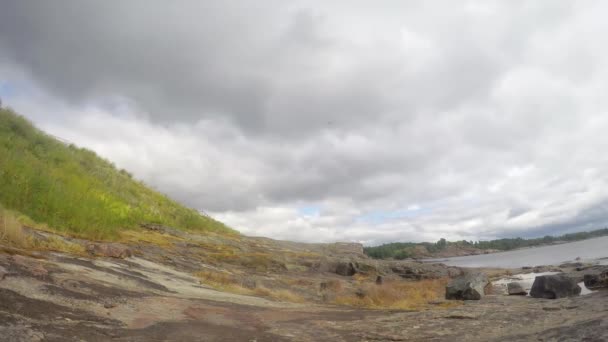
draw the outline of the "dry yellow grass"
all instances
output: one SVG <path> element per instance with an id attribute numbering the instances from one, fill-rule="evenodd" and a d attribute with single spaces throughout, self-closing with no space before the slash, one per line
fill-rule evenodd
<path id="1" fill-rule="evenodd" d="M 233 275 L 226 272 L 217 271 L 213 270 L 203 270 L 194 273 L 194 275 L 200 279 L 204 283 L 212 286 L 217 285 L 233 285 L 237 283 L 236 279 Z"/>
<path id="2" fill-rule="evenodd" d="M 84 246 L 74 243 L 63 240 L 57 237 L 51 237 L 46 240 L 44 240 L 29 238 L 30 242 L 29 243 L 32 249 L 44 250 L 48 250 L 71 254 L 80 255 L 86 255 L 86 252 Z"/>
<path id="3" fill-rule="evenodd" d="M 176 242 L 183 241 L 183 239 L 178 237 L 167 234 L 163 234 L 158 232 L 151 231 L 137 230 L 128 230 L 126 231 L 121 231 L 119 234 L 119 239 L 121 242 L 132 243 L 139 243 L 143 242 L 160 246 L 164 247 L 168 247 L 172 246 Z"/>
<path id="4" fill-rule="evenodd" d="M 254 294 L 260 296 L 270 298 L 279 301 L 295 303 L 302 303 L 306 301 L 303 297 L 293 292 L 286 289 L 270 289 L 263 287 L 259 287 L 253 290 Z"/>
<path id="5" fill-rule="evenodd" d="M 202 283 L 221 291 L 245 295 L 248 295 L 264 297 L 279 301 L 298 303 L 302 303 L 306 300 L 299 295 L 285 289 L 270 289 L 263 286 L 259 286 L 252 289 L 244 287 L 237 277 L 229 273 L 215 270 L 202 270 L 193 274 L 200 279 Z"/>
<path id="6" fill-rule="evenodd" d="M 31 223 L 30 219 L 23 216 L 19 216 L 13 212 L 5 209 L 0 209 L 0 240 L 10 246 L 20 248 L 32 250 L 48 250 L 73 254 L 77 254 L 81 255 L 85 254 L 85 250 L 83 246 L 78 244 L 69 242 L 64 240 L 59 237 L 50 237 L 46 239 L 38 239 L 29 235 L 24 231 L 23 222 Z M 44 231 L 52 231 L 47 227 Z"/>
<path id="7" fill-rule="evenodd" d="M 3 241 L 10 245 L 17 247 L 23 248 L 28 247 L 28 237 L 24 234 L 21 222 L 18 221 L 17 215 L 10 211 L 4 209 L 0 209 L 0 241 Z"/>
<path id="8" fill-rule="evenodd" d="M 423 308 L 427 306 L 429 301 L 435 301 L 444 299 L 445 287 L 448 281 L 447 279 L 434 279 L 411 282 L 407 281 L 386 281 L 381 285 L 377 285 L 373 283 L 360 284 L 358 293 L 338 294 L 334 301 L 335 304 L 360 307 L 383 309 L 396 309 L 415 310 Z M 442 306 L 447 306 L 458 305 L 458 303 L 448 303 Z"/>

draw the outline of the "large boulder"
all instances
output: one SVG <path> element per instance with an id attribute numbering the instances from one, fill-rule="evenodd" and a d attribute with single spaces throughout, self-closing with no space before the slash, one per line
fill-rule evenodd
<path id="1" fill-rule="evenodd" d="M 512 282 L 507 284 L 507 288 L 509 296 L 510 295 L 527 295 L 527 292 L 519 282 Z"/>
<path id="2" fill-rule="evenodd" d="M 336 274 L 344 276 L 352 276 L 357 273 L 357 268 L 355 264 L 355 263 L 348 261 L 341 261 L 337 263 L 335 271 Z"/>
<path id="3" fill-rule="evenodd" d="M 568 277 L 562 274 L 557 274 L 555 275 L 551 275 L 537 276 L 533 284 L 530 292 L 530 296 L 536 298 L 554 299 L 574 296 L 578 296 L 581 292 L 581 288 L 574 279 Z"/>
<path id="4" fill-rule="evenodd" d="M 461 276 L 454 279 L 447 285 L 445 299 L 462 300 L 478 300 L 486 294 L 486 290 L 485 290 L 490 283 L 486 275 L 482 273 L 474 273 Z"/>
<path id="5" fill-rule="evenodd" d="M 584 277 L 584 283 L 587 288 L 591 289 L 604 288 L 608 288 L 608 270 L 597 274 L 585 274 Z"/>
<path id="6" fill-rule="evenodd" d="M 115 243 L 90 243 L 86 245 L 86 251 L 91 255 L 105 257 L 119 258 L 123 259 L 132 256 L 132 251 L 126 246 L 121 244 Z"/>

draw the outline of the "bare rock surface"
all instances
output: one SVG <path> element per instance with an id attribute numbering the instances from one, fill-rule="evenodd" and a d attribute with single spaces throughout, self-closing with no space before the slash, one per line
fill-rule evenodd
<path id="1" fill-rule="evenodd" d="M 10 274 L 0 282 L 0 341 L 319 341 L 551 341 L 608 340 L 608 291 L 598 291 L 589 295 L 549 300 L 520 296 L 486 295 L 475 301 L 435 301 L 424 309 L 407 311 L 352 308 L 309 301 L 298 303 L 215 290 L 193 274 L 201 269 L 231 271 L 241 283 L 246 279 L 254 290 L 268 288 L 270 280 L 292 288 L 305 284 L 321 297 L 340 286 L 356 286 L 358 277 L 369 277 L 371 283 L 381 275 L 382 283 L 374 286 L 382 288 L 391 280 L 408 282 L 450 276 L 449 268 L 442 265 L 411 262 L 378 262 L 357 256 L 354 248 L 341 255 L 332 247 L 240 238 L 232 240 L 214 236 L 194 237 L 183 234 L 168 248 L 142 243 L 127 245 L 138 257 L 114 258 L 78 257 L 50 252 L 31 255 L 17 251 L 10 254 L 0 252 L 0 268 Z M 331 262 L 347 260 L 361 272 L 353 276 L 343 276 L 316 268 L 322 259 Z M 485 278 L 468 287 L 484 291 Z M 257 264 L 244 263 L 243 255 L 250 256 Z M 359 292 L 366 298 L 371 295 L 368 288 Z M 273 267 L 275 261 L 284 264 L 284 268 Z"/>

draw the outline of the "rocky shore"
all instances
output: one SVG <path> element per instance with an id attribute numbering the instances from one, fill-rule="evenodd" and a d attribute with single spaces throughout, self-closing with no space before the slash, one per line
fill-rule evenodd
<path id="1" fill-rule="evenodd" d="M 361 253 L 360 246 L 351 244 L 314 245 L 250 238 L 231 240 L 218 236 L 197 237 L 163 232 L 172 242 L 168 245 L 140 242 L 89 246 L 85 255 L 74 256 L 62 253 L 25 251 L 3 246 L 0 251 L 0 340 L 5 341 L 502 341 L 608 341 L 608 314 L 607 267 L 598 265 L 572 264 L 513 270 L 487 269 L 464 269 L 437 264 L 370 260 Z M 468 287 L 458 278 L 479 274 L 479 286 L 465 298 L 450 295 L 426 301 L 424 306 L 406 310 L 374 309 L 337 304 L 326 298 L 338 283 L 341 293 L 352 293 L 360 299 L 373 294 L 362 290 L 361 283 L 376 286 L 381 292 L 391 281 L 415 285 L 428 280 L 443 279 Z M 572 293 L 552 299 L 508 294 L 508 290 L 490 282 L 534 271 L 561 272 L 570 284 L 588 283 L 594 291 L 583 296 Z M 229 274 L 238 280 L 248 292 L 238 293 L 213 286 L 219 280 L 197 276 L 201 268 Z M 300 295 L 296 299 L 269 295 L 286 289 Z M 241 259 L 225 251 L 231 244 L 249 259 Z"/>

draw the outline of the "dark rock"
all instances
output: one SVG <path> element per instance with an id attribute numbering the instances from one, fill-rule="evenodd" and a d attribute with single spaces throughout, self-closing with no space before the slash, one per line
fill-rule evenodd
<path id="1" fill-rule="evenodd" d="M 585 274 L 583 279 L 584 283 L 587 288 L 592 289 L 603 288 L 608 287 L 608 271 L 605 271 L 598 274 Z"/>
<path id="2" fill-rule="evenodd" d="M 96 256 L 118 258 L 123 259 L 132 256 L 132 251 L 126 246 L 121 244 L 115 243 L 90 243 L 86 245 L 86 249 L 89 254 Z"/>
<path id="3" fill-rule="evenodd" d="M 510 282 L 512 283 L 508 283 L 507 288 L 509 296 L 510 295 L 527 295 L 527 292 L 520 283 L 516 282 Z"/>
<path id="4" fill-rule="evenodd" d="M 478 300 L 486 294 L 485 289 L 489 283 L 487 276 L 482 273 L 475 273 L 471 274 L 467 274 L 454 279 L 446 286 L 446 299 L 461 300 Z"/>
<path id="5" fill-rule="evenodd" d="M 352 276 L 357 273 L 356 265 L 352 262 L 344 261 L 342 261 L 337 263 L 335 273 L 344 276 Z"/>
<path id="6" fill-rule="evenodd" d="M 577 296 L 581 293 L 581 289 L 575 280 L 562 274 L 557 274 L 555 275 L 551 275 L 537 276 L 532 286 L 530 293 L 531 297 L 538 298 L 554 299 L 566 297 Z"/>
<path id="7" fill-rule="evenodd" d="M 376 277 L 376 281 L 375 281 L 377 285 L 382 285 L 383 283 L 383 277 L 379 275 Z"/>
<path id="8" fill-rule="evenodd" d="M 116 304 L 108 302 L 104 304 L 104 308 L 108 309 L 116 307 Z"/>

